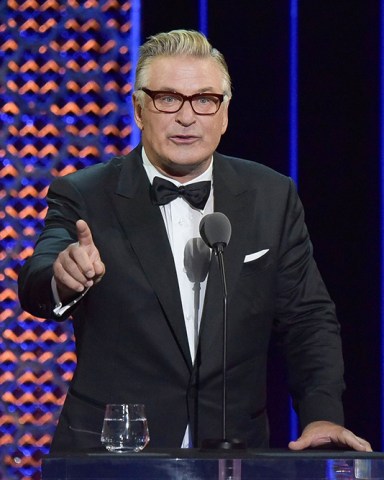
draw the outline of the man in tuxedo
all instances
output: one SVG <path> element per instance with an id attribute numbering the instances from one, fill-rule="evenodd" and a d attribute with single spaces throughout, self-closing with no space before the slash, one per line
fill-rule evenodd
<path id="1" fill-rule="evenodd" d="M 202 218 L 212 212 L 223 212 L 232 224 L 232 237 L 225 252 L 228 298 L 227 395 L 227 438 L 243 438 L 251 448 L 268 447 L 266 372 L 268 346 L 272 331 L 279 336 L 287 366 L 289 387 L 303 432 L 289 447 L 294 450 L 335 444 L 362 451 L 371 451 L 370 444 L 343 427 L 342 392 L 344 388 L 340 336 L 334 308 L 315 263 L 301 205 L 292 180 L 257 163 L 221 155 L 215 151 L 228 125 L 228 108 L 231 97 L 231 83 L 224 57 L 199 32 L 178 30 L 150 37 L 142 47 L 137 69 L 134 97 L 135 120 L 142 132 L 142 142 L 128 155 L 54 180 L 47 197 L 49 207 L 45 227 L 30 258 L 22 268 L 19 279 L 19 293 L 22 307 L 38 317 L 73 318 L 78 362 L 57 427 L 51 451 L 87 450 L 99 446 L 104 410 L 106 403 L 145 403 L 152 447 L 199 447 L 204 439 L 222 437 L 222 286 L 217 260 L 201 240 L 198 229 Z"/>

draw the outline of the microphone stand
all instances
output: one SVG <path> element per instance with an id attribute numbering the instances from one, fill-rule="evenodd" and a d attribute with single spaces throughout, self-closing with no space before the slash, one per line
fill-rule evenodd
<path id="1" fill-rule="evenodd" d="M 202 441 L 202 449 L 218 449 L 222 450 L 241 449 L 246 449 L 246 444 L 242 441 L 238 439 L 227 439 L 226 424 L 226 414 L 227 407 L 226 403 L 227 387 L 227 289 L 223 253 L 226 244 L 218 243 L 213 246 L 213 250 L 218 259 L 219 268 L 220 272 L 223 291 L 223 338 L 222 361 L 222 439 L 206 439 Z"/>

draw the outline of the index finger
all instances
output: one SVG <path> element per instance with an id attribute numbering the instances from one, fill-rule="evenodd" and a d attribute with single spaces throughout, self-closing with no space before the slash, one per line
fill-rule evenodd
<path id="1" fill-rule="evenodd" d="M 78 240 L 80 246 L 89 246 L 93 245 L 93 240 L 91 231 L 87 223 L 83 220 L 78 220 L 76 223 L 77 234 Z"/>

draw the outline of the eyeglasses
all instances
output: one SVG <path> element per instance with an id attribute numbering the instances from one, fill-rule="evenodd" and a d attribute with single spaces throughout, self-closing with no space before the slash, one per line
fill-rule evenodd
<path id="1" fill-rule="evenodd" d="M 216 114 L 225 98 L 227 95 L 212 93 L 198 93 L 190 96 L 186 96 L 180 93 L 171 91 L 153 91 L 147 88 L 142 88 L 141 90 L 151 97 L 155 108 L 159 111 L 165 113 L 177 113 L 183 106 L 186 100 L 189 102 L 194 112 L 199 115 L 212 115 Z"/>

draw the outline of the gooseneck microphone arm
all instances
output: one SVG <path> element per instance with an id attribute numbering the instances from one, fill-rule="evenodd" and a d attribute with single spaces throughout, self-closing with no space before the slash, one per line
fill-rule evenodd
<path id="1" fill-rule="evenodd" d="M 227 440 L 226 427 L 226 414 L 227 376 L 227 289 L 224 262 L 223 252 L 224 248 L 220 245 L 221 246 L 214 247 L 213 250 L 218 259 L 220 273 L 221 277 L 223 292 L 223 338 L 222 361 L 222 385 L 223 390 L 222 395 L 222 438 Z"/>

